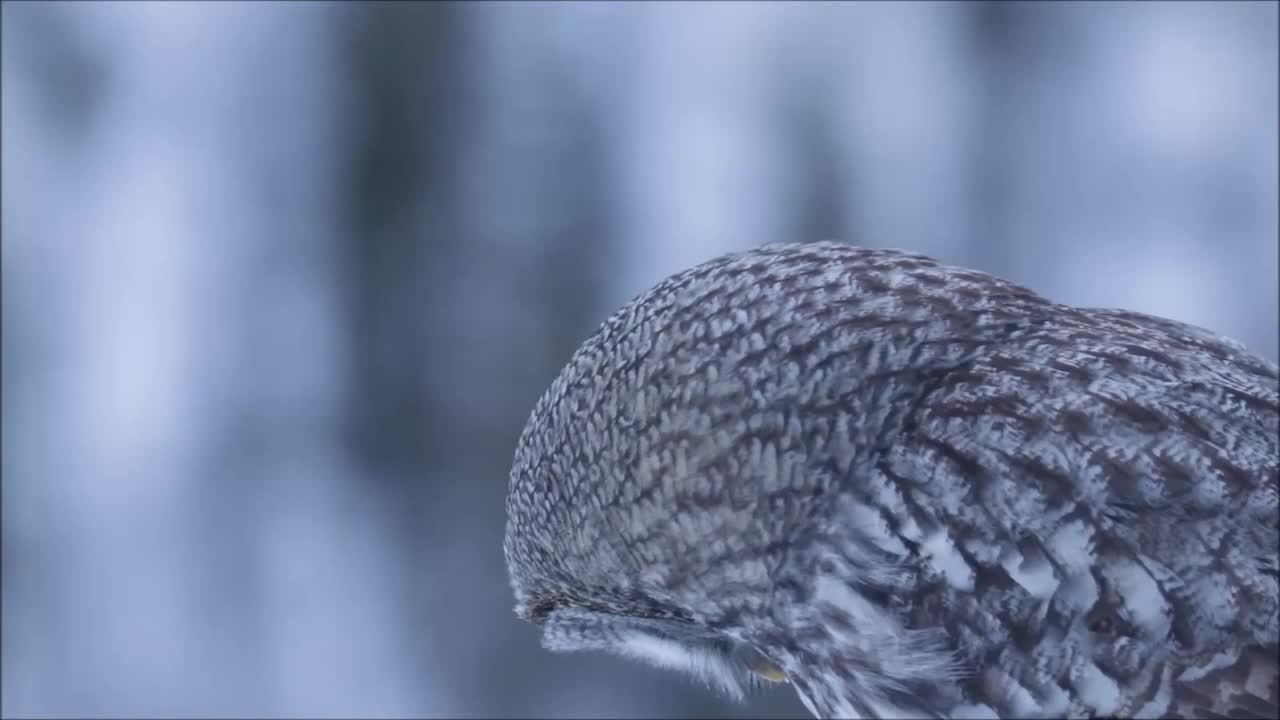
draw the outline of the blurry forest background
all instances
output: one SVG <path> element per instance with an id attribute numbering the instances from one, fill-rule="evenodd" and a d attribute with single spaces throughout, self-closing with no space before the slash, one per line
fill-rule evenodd
<path id="1" fill-rule="evenodd" d="M 535 401 L 576 346 L 611 310 L 669 273 L 721 253 L 771 242 L 828 239 L 911 249 L 1008 277 L 1063 302 L 1139 309 L 1206 326 L 1277 359 L 1277 3 L 764 4 L 108 3 L 3 3 L 3 711 L 5 716 L 803 716 L 788 687 L 733 706 L 681 677 L 606 656 L 551 656 L 513 612 L 501 551 L 504 494 L 514 441 Z"/>

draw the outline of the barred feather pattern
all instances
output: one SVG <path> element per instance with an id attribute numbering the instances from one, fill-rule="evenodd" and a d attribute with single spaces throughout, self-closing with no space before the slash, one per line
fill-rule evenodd
<path id="1" fill-rule="evenodd" d="M 518 444 L 507 505 L 506 554 L 519 614 L 538 623 L 559 611 L 588 611 L 598 618 L 671 622 L 752 649 L 783 670 L 813 714 L 823 717 L 1275 717 L 1277 710 L 1278 575 L 1277 498 L 1280 487 L 1280 374 L 1275 365 L 1201 328 L 1132 312 L 1067 307 L 1000 279 L 904 252 L 819 243 L 773 246 L 711 261 L 669 279 L 620 310 L 581 348 L 538 403 Z"/>

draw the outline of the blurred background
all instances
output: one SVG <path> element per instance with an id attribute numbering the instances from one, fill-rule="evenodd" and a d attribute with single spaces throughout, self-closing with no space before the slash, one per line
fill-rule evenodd
<path id="1" fill-rule="evenodd" d="M 1277 7 L 1276 3 L 830 4 L 65 3 L 3 3 L 3 711 L 6 716 L 309 716 L 803 717 L 804 711 L 785 686 L 734 706 L 679 676 L 604 656 L 555 656 L 540 650 L 536 629 L 515 619 L 501 552 L 507 473 L 516 438 L 535 401 L 576 347 L 610 311 L 668 274 L 715 255 L 772 242 L 828 239 L 915 250 L 1005 276 L 1064 302 L 1136 309 L 1206 326 L 1277 359 Z"/>

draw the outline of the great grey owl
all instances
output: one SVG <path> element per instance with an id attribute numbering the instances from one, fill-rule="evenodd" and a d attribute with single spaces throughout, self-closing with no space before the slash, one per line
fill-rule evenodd
<path id="1" fill-rule="evenodd" d="M 581 347 L 537 404 L 517 446 L 510 482 L 504 548 L 519 615 L 541 626 L 544 647 L 554 650 L 606 650 L 688 671 L 736 696 L 757 676 L 791 683 L 811 713 L 823 717 L 960 717 L 1237 716 L 1276 717 L 1278 608 L 1277 499 L 1280 468 L 1280 374 L 1274 364 L 1200 328 L 1135 312 L 1062 306 L 1009 282 L 905 252 L 821 243 L 773 246 L 716 259 L 671 277 L 619 310 Z"/>

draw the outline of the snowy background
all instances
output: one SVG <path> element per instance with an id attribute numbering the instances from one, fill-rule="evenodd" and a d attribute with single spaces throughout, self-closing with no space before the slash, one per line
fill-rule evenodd
<path id="1" fill-rule="evenodd" d="M 783 240 L 829 239 L 912 249 L 1002 275 L 1063 301 L 1160 313 L 1235 337 L 1273 360 L 1277 354 L 1277 4 L 630 4 L 4 3 L 3 8 L 3 710 L 6 716 L 802 716 L 787 688 L 736 707 L 677 676 L 603 656 L 554 656 L 539 650 L 536 630 L 513 617 L 500 547 L 507 472 L 515 440 L 534 402 L 572 351 L 612 309 L 667 274 L 722 252 Z"/>

